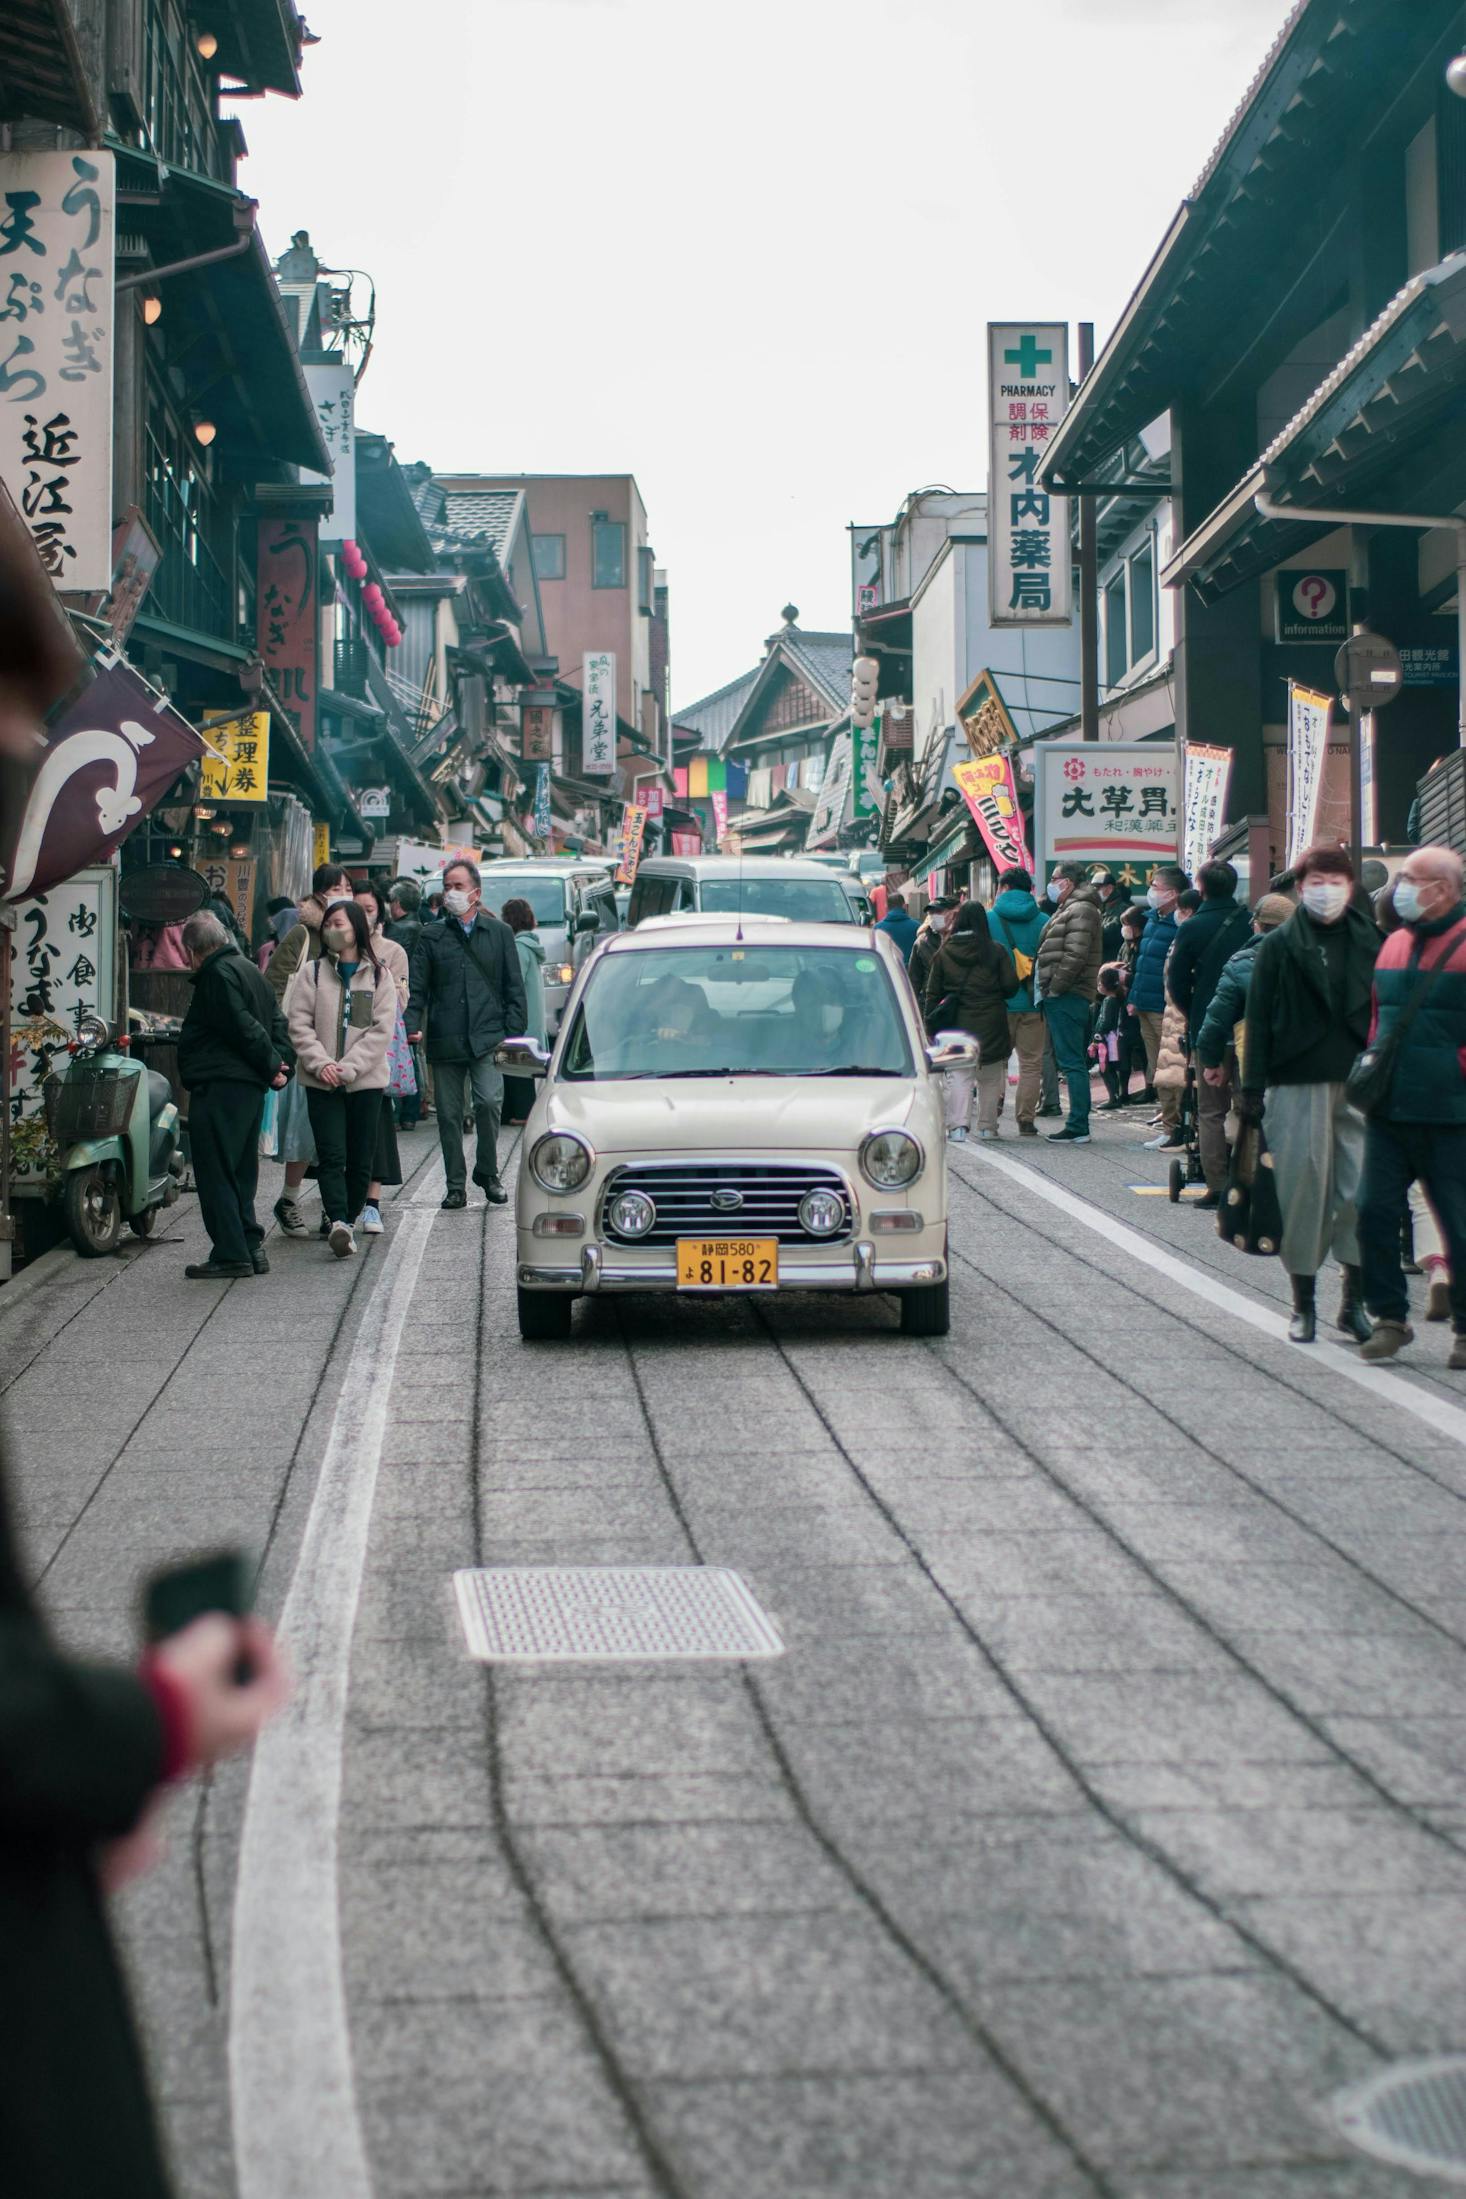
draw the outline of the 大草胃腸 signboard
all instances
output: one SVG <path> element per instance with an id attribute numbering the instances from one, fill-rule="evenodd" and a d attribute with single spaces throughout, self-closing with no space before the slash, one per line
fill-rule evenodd
<path id="1" fill-rule="evenodd" d="M 1123 884 L 1144 885 L 1155 866 L 1176 862 L 1183 818 L 1175 741 L 1150 743 L 1036 743 L 1033 749 L 1038 862 L 1045 876 L 1056 864 L 1074 861 L 1108 865 Z"/>

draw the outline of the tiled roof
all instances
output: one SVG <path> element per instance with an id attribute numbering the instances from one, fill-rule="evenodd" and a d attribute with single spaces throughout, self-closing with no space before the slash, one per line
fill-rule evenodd
<path id="1" fill-rule="evenodd" d="M 686 708 L 673 710 L 673 724 L 679 727 L 686 727 L 699 733 L 702 749 L 715 752 L 721 749 L 759 675 L 760 666 Z"/>
<path id="2" fill-rule="evenodd" d="M 448 490 L 445 495 L 447 525 L 455 534 L 466 537 L 486 537 L 497 552 L 502 553 L 506 548 L 517 505 L 524 492 L 517 490 L 482 490 L 470 491 Z"/>
<path id="3" fill-rule="evenodd" d="M 848 705 L 854 652 L 853 636 L 849 633 L 808 632 L 790 626 L 779 637 L 779 643 L 791 661 L 798 666 L 816 689 L 839 710 Z"/>

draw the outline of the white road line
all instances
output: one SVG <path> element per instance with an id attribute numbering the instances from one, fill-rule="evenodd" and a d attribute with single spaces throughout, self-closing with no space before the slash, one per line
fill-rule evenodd
<path id="1" fill-rule="evenodd" d="M 288 1709 L 264 1734 L 254 1754 L 234 1904 L 229 2051 L 234 2140 L 240 2199 L 368 2199 L 371 2188 L 355 2095 L 342 1970 L 337 1891 L 338 1826 L 349 1660 L 397 1353 L 433 1224 L 430 1213 L 410 1211 L 393 1231 L 348 1363 L 280 1630 L 296 1675 L 296 1692 Z"/>
<path id="2" fill-rule="evenodd" d="M 1287 1319 L 1164 1250 L 1099 1207 L 1058 1186 L 1026 1166 L 976 1146 L 971 1153 L 984 1166 L 997 1170 L 1129 1255 L 1216 1308 L 1244 1322 L 1274 1341 L 1287 1343 Z M 1369 1393 L 1412 1415 L 1466 1447 L 1466 1411 L 1428 1390 L 1400 1378 L 1404 1370 L 1393 1371 L 1364 1363 L 1343 1348 L 1330 1352 L 1319 1371 L 1351 1381 Z"/>

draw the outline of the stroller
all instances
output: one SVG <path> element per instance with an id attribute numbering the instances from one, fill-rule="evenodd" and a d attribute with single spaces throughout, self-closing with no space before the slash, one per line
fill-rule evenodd
<path id="1" fill-rule="evenodd" d="M 1194 1056 L 1188 1056 L 1184 1084 L 1182 1088 L 1178 1126 L 1185 1139 L 1184 1153 L 1177 1152 L 1171 1161 L 1169 1173 L 1169 1196 L 1171 1203 L 1180 1203 L 1186 1187 L 1205 1183 L 1199 1144 L 1199 1117 Z"/>

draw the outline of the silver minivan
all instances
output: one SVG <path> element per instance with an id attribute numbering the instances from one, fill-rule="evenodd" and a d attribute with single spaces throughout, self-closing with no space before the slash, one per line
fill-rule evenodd
<path id="1" fill-rule="evenodd" d="M 633 886 L 627 921 L 632 928 L 648 917 L 692 911 L 712 913 L 776 916 L 799 922 L 857 923 L 861 919 L 842 879 L 811 859 L 758 856 L 658 856 L 642 861 Z"/>
<path id="2" fill-rule="evenodd" d="M 552 1039 L 558 1031 L 561 1014 L 576 973 L 601 940 L 621 929 L 610 864 L 590 857 L 505 858 L 482 866 L 482 904 L 497 916 L 509 899 L 524 899 L 535 912 L 537 933 L 545 950 L 544 982 L 547 1030 Z"/>

